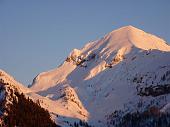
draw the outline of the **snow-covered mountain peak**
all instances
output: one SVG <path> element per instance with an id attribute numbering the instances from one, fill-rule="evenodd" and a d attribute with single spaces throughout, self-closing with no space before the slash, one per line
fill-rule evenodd
<path id="1" fill-rule="evenodd" d="M 98 40 L 91 42 L 87 44 L 81 49 L 73 49 L 73 50 L 68 56 L 65 62 L 59 67 L 53 70 L 39 74 L 35 79 L 32 85 L 31 89 L 35 90 L 33 91 L 38 91 L 45 90 L 62 82 L 68 82 L 68 78 L 73 71 L 77 70 L 77 66 L 83 67 L 87 67 L 92 66 L 82 74 L 81 78 L 86 80 L 96 76 L 98 74 L 105 70 L 108 66 L 110 67 L 115 65 L 124 60 L 125 58 L 128 59 L 135 57 L 136 53 L 137 53 L 142 50 L 143 51 L 149 50 L 149 51 L 153 49 L 163 51 L 170 51 L 170 46 L 166 44 L 167 43 L 163 40 L 157 37 L 132 26 L 126 26 L 121 28 L 120 28 L 111 32 L 107 34 L 102 38 Z M 76 75 L 74 79 L 76 79 L 77 76 Z"/>
<path id="2" fill-rule="evenodd" d="M 103 39 L 98 42 L 102 41 L 106 44 L 107 43 L 106 47 L 105 48 L 107 47 L 114 48 L 112 47 L 121 48 L 128 45 L 132 45 L 138 48 L 146 50 L 151 49 L 156 49 L 164 51 L 170 51 L 170 46 L 167 45 L 165 41 L 151 34 L 145 32 L 139 29 L 132 26 L 126 26 L 119 29 L 113 31 L 108 34 Z"/>
<path id="3" fill-rule="evenodd" d="M 113 32 L 109 32 L 111 33 L 118 32 L 122 34 L 124 33 L 137 32 L 145 32 L 143 31 L 142 30 L 130 25 L 127 26 L 125 26 L 112 31 Z"/>
<path id="4" fill-rule="evenodd" d="M 170 47 L 164 40 L 157 37 L 151 34 L 145 32 L 139 29 L 132 26 L 127 26 L 120 28 L 109 33 L 99 40 L 98 40 L 87 44 L 78 52 L 85 56 L 91 54 L 91 53 L 95 54 L 93 53 L 100 55 L 98 56 L 105 59 L 113 55 L 114 53 L 119 51 L 120 50 L 124 50 L 124 54 L 128 54 L 131 50 L 133 48 L 135 48 L 141 50 L 150 50 L 154 49 L 164 51 L 170 51 Z"/>

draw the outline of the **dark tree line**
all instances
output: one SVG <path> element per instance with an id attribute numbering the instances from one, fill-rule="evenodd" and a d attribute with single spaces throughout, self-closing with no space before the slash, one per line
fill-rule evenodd
<path id="1" fill-rule="evenodd" d="M 41 107 L 39 103 L 36 103 L 34 102 L 30 99 L 25 97 L 23 93 L 18 93 L 20 92 L 16 91 L 15 92 L 11 89 L 10 91 L 14 93 L 15 96 L 10 96 L 13 100 L 11 104 L 7 104 L 9 105 L 3 110 L 8 114 L 0 118 L 3 118 L 3 124 L 0 125 L 0 126 L 7 127 L 16 127 L 14 126 L 21 127 L 58 127 L 60 126 L 56 125 L 54 121 L 52 121 L 50 115 L 48 111 Z M 3 105 L 4 106 L 5 102 Z M 1 107 L 2 109 L 2 104 Z"/>
<path id="2" fill-rule="evenodd" d="M 145 112 L 141 113 L 137 112 L 135 113 L 129 113 L 123 117 L 122 122 L 118 125 L 115 127 L 170 127 L 170 114 L 157 114 L 157 115 L 153 113 Z"/>
<path id="3" fill-rule="evenodd" d="M 93 127 L 86 122 L 81 120 L 78 122 L 74 122 L 74 126 L 72 127 Z"/>
<path id="4" fill-rule="evenodd" d="M 165 85 L 160 85 L 152 86 L 152 85 L 148 87 L 142 88 L 140 90 L 138 94 L 138 95 L 143 96 L 153 96 L 154 97 L 162 95 L 169 94 L 170 92 L 170 84 L 163 84 Z"/>

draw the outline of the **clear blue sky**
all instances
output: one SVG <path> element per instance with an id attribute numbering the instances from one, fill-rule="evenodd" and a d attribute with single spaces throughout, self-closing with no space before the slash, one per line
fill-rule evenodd
<path id="1" fill-rule="evenodd" d="M 73 48 L 81 48 L 86 43 L 92 40 L 95 40 L 101 37 L 105 34 L 113 30 L 126 25 L 132 25 L 145 31 L 156 35 L 170 42 L 170 0 L 0 0 L 0 68 L 3 69 L 12 75 L 19 81 L 27 85 L 31 83 L 33 78 L 40 72 L 49 70 L 56 67 L 63 62 L 66 57 Z"/>

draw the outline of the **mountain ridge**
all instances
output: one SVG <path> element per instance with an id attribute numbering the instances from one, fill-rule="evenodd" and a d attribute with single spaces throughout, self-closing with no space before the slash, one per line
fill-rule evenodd
<path id="1" fill-rule="evenodd" d="M 133 50 L 135 52 L 139 52 L 137 51 L 141 49 L 144 50 L 151 50 L 155 49 L 159 50 L 164 51 L 170 51 L 170 46 L 166 44 L 164 40 L 160 39 L 155 36 L 148 34 L 143 31 L 132 26 L 126 26 L 119 29 L 113 31 L 106 35 L 101 39 L 97 41 L 86 44 L 85 47 L 80 50 L 76 49 L 75 49 L 70 53 L 68 57 L 75 59 L 74 61 L 76 61 L 77 57 L 86 57 L 90 55 L 98 54 L 98 56 L 96 56 L 101 58 L 99 59 L 104 59 L 104 60 L 109 62 L 110 61 L 116 56 L 115 60 L 116 59 L 124 59 L 120 57 L 124 56 Z M 64 69 L 66 67 L 67 69 L 66 70 L 70 72 L 74 70 L 76 67 L 77 66 L 73 66 L 71 70 L 71 68 L 67 68 L 70 65 L 66 66 L 64 64 L 71 64 L 63 62 Z M 39 80 L 39 77 L 43 77 L 43 75 L 45 75 L 49 72 L 43 72 L 37 76 L 34 81 Z M 138 41 L 142 38 L 139 38 L 138 40 L 138 36 L 142 37 L 145 36 L 149 37 L 151 36 L 151 39 L 145 39 L 141 41 Z M 154 38 L 153 41 L 156 43 L 158 43 L 158 46 L 157 45 L 149 44 L 149 47 L 147 43 L 151 41 L 152 39 L 153 38 Z M 63 73 L 62 73 L 58 75 L 63 75 L 60 77 L 64 77 L 62 79 L 60 78 L 63 82 L 65 78 L 66 78 Z M 102 71 L 106 63 L 103 62 L 103 64 L 101 68 Z M 33 82 L 32 87 L 32 88 L 36 87 Z M 58 68 L 51 70 L 52 71 L 58 70 Z M 53 83 L 55 86 L 55 82 L 62 82 L 60 81 L 56 81 Z M 135 37 L 131 36 L 131 34 L 134 35 L 135 33 L 135 35 Z M 44 80 L 42 81 L 46 82 L 47 78 Z M 60 72 L 64 72 L 64 70 L 60 69 L 63 70 Z M 146 43 L 143 44 L 142 41 Z M 126 34 L 130 34 L 130 38 L 129 35 Z M 160 49 L 158 48 L 156 47 L 160 47 Z M 82 66 L 86 66 L 86 63 L 85 65 Z M 140 35 L 136 35 L 137 34 L 139 34 Z M 40 88 L 37 89 L 40 90 Z M 156 37 L 156 41 L 155 39 Z M 123 42 L 122 40 L 123 38 Z"/>

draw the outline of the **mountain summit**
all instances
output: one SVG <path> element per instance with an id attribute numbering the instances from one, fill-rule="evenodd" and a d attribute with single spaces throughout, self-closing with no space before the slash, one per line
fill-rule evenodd
<path id="1" fill-rule="evenodd" d="M 153 35 L 147 33 L 143 31 L 132 26 L 126 26 L 119 29 L 113 31 L 106 35 L 101 39 L 97 41 L 93 42 L 89 44 L 86 45 L 88 45 L 86 48 L 86 46 L 84 47 L 82 52 L 87 49 L 94 50 L 96 49 L 101 52 L 106 52 L 107 49 L 107 52 L 112 52 L 116 50 L 118 50 L 122 48 L 127 48 L 127 50 L 129 50 L 133 47 L 134 47 L 145 50 L 154 49 L 165 51 L 170 51 L 170 46 L 167 45 L 165 41 Z M 92 46 L 89 46 L 90 44 Z"/>
<path id="2" fill-rule="evenodd" d="M 104 37 L 106 37 L 106 40 L 102 42 L 105 43 L 109 42 L 108 43 L 108 45 L 112 46 L 110 47 L 115 47 L 117 45 L 121 46 L 119 48 L 124 45 L 132 45 L 138 48 L 146 50 L 151 49 L 156 49 L 165 51 L 169 51 L 170 49 L 170 47 L 166 45 L 165 41 L 153 35 L 147 33 L 139 29 L 132 26 L 126 26 L 119 29 L 113 31 Z"/>

